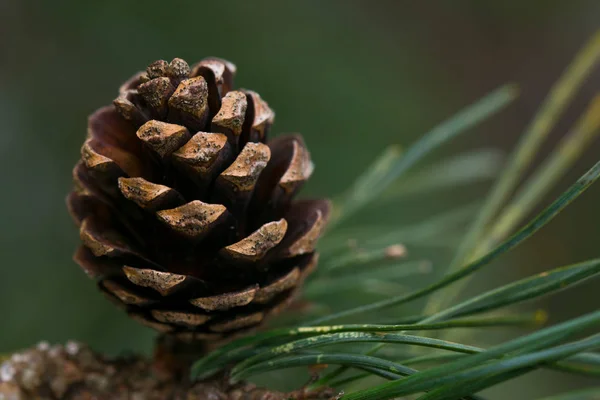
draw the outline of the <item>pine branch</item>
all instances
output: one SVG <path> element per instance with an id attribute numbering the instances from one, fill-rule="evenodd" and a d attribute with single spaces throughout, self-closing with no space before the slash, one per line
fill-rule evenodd
<path id="1" fill-rule="evenodd" d="M 0 399 L 110 399 L 117 400 L 134 399 L 154 400 L 177 399 L 197 400 L 214 399 L 271 399 L 276 400 L 299 399 L 329 399 L 337 393 L 329 389 L 307 392 L 303 389 L 289 393 L 260 388 L 253 384 L 243 382 L 233 385 L 221 375 L 205 382 L 190 382 L 186 374 L 181 376 L 179 368 L 174 368 L 169 359 L 156 357 L 151 360 L 136 356 L 110 358 L 94 352 L 87 346 L 72 341 L 63 346 L 59 345 L 51 346 L 43 341 L 38 346 L 11 355 L 0 367 Z"/>

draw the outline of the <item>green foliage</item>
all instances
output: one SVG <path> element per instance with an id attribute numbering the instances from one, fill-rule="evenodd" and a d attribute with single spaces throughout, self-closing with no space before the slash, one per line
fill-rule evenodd
<path id="1" fill-rule="evenodd" d="M 361 225 L 352 229 L 344 225 L 357 211 L 370 205 L 381 207 L 418 192 L 432 191 L 489 178 L 498 168 L 498 155 L 487 151 L 469 153 L 412 174 L 404 174 L 431 151 L 504 108 L 514 99 L 516 91 L 513 85 L 501 87 L 432 130 L 403 153 L 396 147 L 388 148 L 355 182 L 348 191 L 337 199 L 330 227 L 321 245 L 322 260 L 318 272 L 306 287 L 307 299 L 329 311 L 315 319 L 301 321 L 290 327 L 277 328 L 233 341 L 199 360 L 192 368 L 192 379 L 205 379 L 226 368 L 231 382 L 289 368 L 327 365 L 326 373 L 308 386 L 306 391 L 329 385 L 344 392 L 341 398 L 351 400 L 380 400 L 410 396 L 423 400 L 477 399 L 476 392 L 541 368 L 600 378 L 600 334 L 600 310 L 490 346 L 475 346 L 471 340 L 484 329 L 507 327 L 538 327 L 547 320 L 544 312 L 522 314 L 511 307 L 569 289 L 600 274 L 600 258 L 552 269 L 493 289 L 458 302 L 454 300 L 471 276 L 530 238 L 576 199 L 600 177 L 600 161 L 592 167 L 551 204 L 524 225 L 523 220 L 574 163 L 600 130 L 600 101 L 597 97 L 557 147 L 516 193 L 512 194 L 560 115 L 600 57 L 600 32 L 581 52 L 554 87 L 527 129 L 475 220 L 460 243 L 436 241 L 439 236 L 456 235 L 457 229 L 478 208 L 472 204 L 453 209 L 412 226 L 401 228 L 385 225 Z M 456 251 L 446 274 L 415 290 L 404 287 L 405 280 L 432 273 L 428 260 L 403 260 L 403 253 L 390 258 L 387 246 L 402 243 L 409 248 L 435 243 Z M 392 296 L 330 313 L 332 298 L 370 289 L 380 294 L 395 291 Z M 546 400 L 593 399 L 600 394 L 597 389 L 557 395 Z M 421 299 L 428 300 L 421 315 L 406 317 L 398 308 Z M 385 379 L 384 383 L 356 387 L 357 382 L 375 377 Z M 460 332 L 455 341 L 447 339 L 449 332 Z M 342 319 L 350 322 L 331 326 L 330 321 Z"/>
<path id="2" fill-rule="evenodd" d="M 600 58 L 600 31 L 584 47 L 554 86 L 527 128 L 504 170 L 487 197 L 485 204 L 466 235 L 449 267 L 449 272 L 461 268 L 463 264 L 484 254 L 495 244 L 490 239 L 482 244 L 480 239 L 491 225 L 506 225 L 506 233 L 511 229 L 512 225 L 520 223 L 519 217 L 523 217 L 543 195 L 544 191 L 555 181 L 552 177 L 554 170 L 557 176 L 568 167 L 568 162 L 555 162 L 551 159 L 541 171 L 536 180 L 537 185 L 524 186 L 528 194 L 521 197 L 519 202 L 513 204 L 527 203 L 528 207 L 521 207 L 522 212 L 517 215 L 507 214 L 513 219 L 508 223 L 501 218 L 496 221 L 492 221 L 523 177 L 525 171 L 533 162 L 535 156 L 559 117 Z M 594 135 L 593 131 L 597 129 L 597 115 L 590 118 L 584 117 L 574 129 L 573 140 L 569 140 L 569 146 L 583 148 L 589 137 Z M 457 285 L 455 288 L 441 293 L 438 297 L 432 298 L 426 308 L 427 312 L 436 312 L 457 295 L 461 287 Z M 496 239 L 498 235 L 495 231 L 493 238 Z M 599 105 L 595 105 L 592 109 L 597 109 Z M 567 153 L 559 150 L 558 154 Z"/>

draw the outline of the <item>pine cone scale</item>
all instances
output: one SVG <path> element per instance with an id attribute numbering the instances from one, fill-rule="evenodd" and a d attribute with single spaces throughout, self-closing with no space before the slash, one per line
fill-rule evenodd
<path id="1" fill-rule="evenodd" d="M 177 125 L 154 120 L 150 120 L 140 127 L 136 133 L 137 137 L 146 144 L 162 159 L 168 157 L 175 151 L 188 142 L 191 136 L 188 130 L 185 126 Z"/>
<path id="2" fill-rule="evenodd" d="M 214 296 L 197 298 L 189 300 L 191 304 L 204 310 L 209 312 L 214 311 L 227 310 L 236 307 L 240 307 L 248 305 L 255 297 L 258 290 L 258 285 L 253 285 L 255 286 L 236 292 L 230 292 Z"/>
<path id="3" fill-rule="evenodd" d="M 242 133 L 242 129 L 245 121 L 248 105 L 246 95 L 239 91 L 230 91 L 223 97 L 219 111 L 212 120 L 211 125 L 211 131 L 224 134 L 229 138 L 232 143 L 237 143 L 239 137 Z"/>
<path id="4" fill-rule="evenodd" d="M 279 244 L 284 237 L 287 231 L 287 222 L 284 218 L 278 221 L 270 222 L 262 226 L 256 231 L 240 241 L 225 247 L 220 252 L 222 254 L 234 260 L 245 262 L 256 262 L 263 258 L 267 252 Z"/>
<path id="5" fill-rule="evenodd" d="M 167 186 L 152 183 L 140 177 L 134 178 L 128 178 L 122 177 L 118 179 L 118 188 L 126 199 L 135 203 L 141 208 L 151 212 L 163 209 L 178 207 L 184 203 L 184 199 L 182 195 L 174 189 Z"/>

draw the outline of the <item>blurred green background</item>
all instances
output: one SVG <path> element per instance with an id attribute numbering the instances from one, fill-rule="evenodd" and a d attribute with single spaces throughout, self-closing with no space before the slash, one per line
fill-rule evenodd
<path id="1" fill-rule="evenodd" d="M 302 132 L 318 168 L 305 194 L 333 195 L 343 190 L 383 148 L 394 143 L 408 145 L 428 129 L 502 83 L 518 82 L 523 93 L 517 103 L 433 156 L 431 161 L 456 151 L 485 147 L 510 149 L 549 88 L 587 38 L 599 27 L 599 1 L 481 1 L 477 0 L 437 1 L 213 1 L 56 1 L 0 0 L 0 168 L 2 180 L 0 200 L 0 352 L 9 352 L 44 339 L 54 343 L 74 339 L 89 343 L 96 349 L 112 353 L 150 350 L 154 333 L 130 321 L 102 297 L 70 258 L 79 238 L 63 203 L 71 185 L 71 172 L 85 135 L 87 114 L 114 99 L 120 83 L 155 59 L 181 57 L 192 63 L 210 54 L 229 59 L 238 65 L 237 85 L 257 90 L 277 112 L 275 132 Z M 600 187 L 593 188 L 540 234 L 470 284 L 472 293 L 547 268 L 598 256 Z M 385 218 L 386 223 L 406 223 L 418 221 L 455 204 L 481 197 L 488 185 L 480 185 L 409 200 L 389 211 L 362 215 L 361 219 Z M 546 372 L 533 374 L 489 391 L 520 400 L 591 382 Z M 549 309 L 552 322 L 600 307 L 596 281 L 537 304 Z M 551 137 L 554 144 L 563 135 L 600 87 L 600 71 L 595 71 Z M 596 143 L 552 196 L 597 161 L 600 148 Z M 443 270 L 450 254 L 431 254 L 436 269 Z M 543 379 L 547 384 L 531 384 Z"/>

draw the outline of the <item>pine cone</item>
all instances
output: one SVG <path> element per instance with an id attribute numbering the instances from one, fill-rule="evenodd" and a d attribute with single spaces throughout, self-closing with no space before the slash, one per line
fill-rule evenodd
<path id="1" fill-rule="evenodd" d="M 329 203 L 325 200 L 291 201 L 293 197 L 312 172 L 313 166 L 302 138 L 297 135 L 281 136 L 266 142 L 275 114 L 258 94 L 249 90 L 233 90 L 234 64 L 210 57 L 190 68 L 184 60 L 157 61 L 125 83 L 112 105 L 100 109 L 89 117 L 87 138 L 81 150 L 81 160 L 74 169 L 75 190 L 68 197 L 69 210 L 79 226 L 82 243 L 74 258 L 87 274 L 98 281 L 100 289 L 141 323 L 184 340 L 219 340 L 257 326 L 269 316 L 285 308 L 317 263 L 316 242 L 325 225 L 329 212 Z"/>

